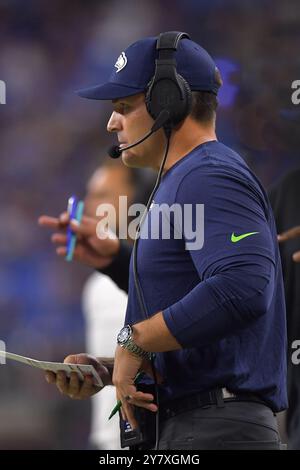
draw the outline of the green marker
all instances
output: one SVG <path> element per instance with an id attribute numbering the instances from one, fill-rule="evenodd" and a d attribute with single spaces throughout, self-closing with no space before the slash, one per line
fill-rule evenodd
<path id="1" fill-rule="evenodd" d="M 122 405 L 121 399 L 120 401 L 119 399 L 115 406 L 111 412 L 109 417 L 108 420 L 109 420 L 121 409 Z M 136 384 L 140 381 L 141 377 L 145 374 L 142 372 L 138 372 L 134 380 L 134 384 Z"/>

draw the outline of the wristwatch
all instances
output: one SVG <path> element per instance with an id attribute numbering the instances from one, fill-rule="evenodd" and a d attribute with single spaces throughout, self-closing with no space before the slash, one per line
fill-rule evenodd
<path id="1" fill-rule="evenodd" d="M 120 331 L 117 337 L 117 344 L 125 349 L 126 349 L 135 355 L 139 357 L 151 360 L 151 353 L 144 350 L 135 343 L 133 339 L 133 331 L 131 326 L 129 325 L 125 325 Z"/>

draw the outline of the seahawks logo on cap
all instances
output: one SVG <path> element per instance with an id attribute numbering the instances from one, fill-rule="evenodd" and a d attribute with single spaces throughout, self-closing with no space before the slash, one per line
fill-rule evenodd
<path id="1" fill-rule="evenodd" d="M 116 73 L 120 72 L 126 65 L 127 63 L 127 58 L 125 54 L 125 52 L 122 52 L 120 56 L 118 58 L 114 66 L 117 68 L 117 72 Z"/>

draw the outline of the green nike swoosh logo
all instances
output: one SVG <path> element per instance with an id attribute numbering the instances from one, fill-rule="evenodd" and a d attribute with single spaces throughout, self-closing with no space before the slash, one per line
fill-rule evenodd
<path id="1" fill-rule="evenodd" d="M 238 236 L 237 237 L 234 233 L 234 231 L 231 236 L 231 242 L 235 243 L 240 241 L 241 240 L 245 238 L 259 233 L 260 232 L 251 232 L 243 234 L 242 234 Z"/>

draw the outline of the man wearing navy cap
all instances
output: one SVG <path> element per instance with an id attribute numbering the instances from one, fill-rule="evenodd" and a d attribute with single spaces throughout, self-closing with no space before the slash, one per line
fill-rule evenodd
<path id="1" fill-rule="evenodd" d="M 117 133 L 119 146 L 112 156 L 122 153 L 124 165 L 161 169 L 162 177 L 154 192 L 149 211 L 141 226 L 140 234 L 129 270 L 129 293 L 125 324 L 119 335 L 114 364 L 113 379 L 122 408 L 122 416 L 134 429 L 140 425 L 134 413 L 138 409 L 145 409 L 158 416 L 159 426 L 156 449 L 280 449 L 275 413 L 287 407 L 286 388 L 286 340 L 285 309 L 282 278 L 275 225 L 268 198 L 260 183 L 239 155 L 218 141 L 215 134 L 216 96 L 221 83 L 220 75 L 213 61 L 206 51 L 183 34 L 166 37 L 146 38 L 133 44 L 120 54 L 108 83 L 79 92 L 83 97 L 113 101 L 113 111 L 107 126 L 108 131 Z M 138 391 L 133 379 L 151 358 L 159 375 L 158 394 Z M 76 398 L 83 398 L 96 392 L 89 381 L 80 386 L 76 376 L 68 383 L 63 374 L 55 380 L 62 392 Z M 171 237 L 163 237 L 160 220 L 171 227 Z M 181 221 L 167 209 L 175 206 L 181 210 Z M 141 140 L 152 129 L 152 133 L 141 143 L 127 150 L 122 149 Z M 116 240 L 116 264 L 123 248 Z M 49 374 L 47 379 L 52 382 L 56 379 Z M 82 234 L 80 226 L 73 229 Z"/>

